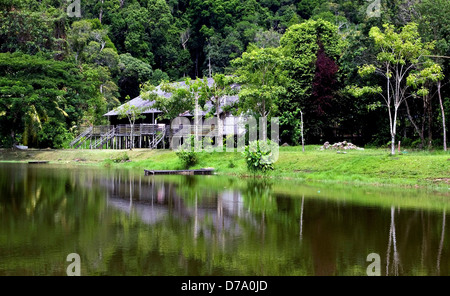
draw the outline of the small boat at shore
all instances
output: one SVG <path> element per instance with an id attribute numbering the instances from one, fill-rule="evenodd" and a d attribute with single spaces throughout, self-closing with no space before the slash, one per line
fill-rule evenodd
<path id="1" fill-rule="evenodd" d="M 28 148 L 28 146 L 20 145 L 14 145 L 14 149 L 15 148 L 19 150 L 27 150 Z"/>

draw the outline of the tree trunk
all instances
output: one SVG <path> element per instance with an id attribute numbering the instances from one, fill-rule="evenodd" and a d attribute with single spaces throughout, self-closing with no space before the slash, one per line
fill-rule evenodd
<path id="1" fill-rule="evenodd" d="M 433 134 L 432 127 L 432 110 L 431 99 L 429 96 L 429 100 L 427 106 L 427 117 L 428 123 L 427 121 L 428 135 L 428 141 L 427 146 L 428 144 L 428 149 L 431 149 L 432 147 L 432 132 Z"/>
<path id="2" fill-rule="evenodd" d="M 131 151 L 134 147 L 134 123 L 129 124 L 131 125 L 131 132 L 130 145 L 130 149 Z"/>
<path id="3" fill-rule="evenodd" d="M 392 117 L 391 107 L 392 106 L 388 105 L 388 111 L 390 124 L 391 142 L 391 154 L 394 155 L 395 155 L 395 132 L 394 130 L 395 126 L 395 122 Z"/>
<path id="4" fill-rule="evenodd" d="M 260 131 L 259 136 L 260 134 L 260 139 L 258 140 L 266 141 L 268 140 L 267 135 L 267 115 L 269 114 L 266 114 L 266 103 L 264 99 L 262 101 L 262 109 L 261 116 L 259 120 L 259 125 Z"/>
<path id="5" fill-rule="evenodd" d="M 172 149 L 173 147 L 173 132 L 171 127 L 169 124 L 168 128 L 169 132 L 169 149 Z"/>
<path id="6" fill-rule="evenodd" d="M 199 152 L 201 151 L 201 146 L 202 148 L 201 141 L 201 136 L 199 132 L 200 122 L 199 112 L 198 97 L 196 93 L 195 100 L 195 106 L 194 125 L 194 140 L 194 151 Z"/>
<path id="7" fill-rule="evenodd" d="M 395 155 L 395 134 L 391 134 L 391 155 Z"/>
<path id="8" fill-rule="evenodd" d="M 303 117 L 303 113 L 300 109 L 301 119 L 301 138 L 302 148 L 302 152 L 305 152 L 304 141 L 304 132 Z"/>
<path id="9" fill-rule="evenodd" d="M 99 15 L 99 20 L 100 24 L 102 22 L 103 8 L 104 0 L 101 0 L 101 5 Z"/>
<path id="10" fill-rule="evenodd" d="M 195 64 L 195 77 L 198 77 L 198 68 L 199 58 L 199 54 L 197 51 L 196 55 Z"/>
<path id="11" fill-rule="evenodd" d="M 268 140 L 267 133 L 267 117 L 264 116 L 259 118 L 259 140 L 264 142 Z"/>
<path id="12" fill-rule="evenodd" d="M 388 110 L 389 120 L 390 125 L 391 141 L 391 154 L 394 155 L 395 155 L 395 135 L 393 131 L 393 122 L 391 108 L 390 86 L 390 80 L 388 75 L 387 80 L 387 102 L 386 100 Z M 389 68 L 387 65 L 387 70 L 389 70 Z"/>
<path id="13" fill-rule="evenodd" d="M 391 136 L 392 136 L 391 154 L 394 155 L 395 155 L 395 147 L 396 127 L 397 118 L 398 110 L 398 106 L 395 106 L 394 109 L 394 114 L 393 123 L 392 132 Z"/>
<path id="14" fill-rule="evenodd" d="M 208 59 L 209 73 L 209 78 L 213 77 L 212 76 L 211 60 L 210 56 L 209 55 Z"/>
<path id="15" fill-rule="evenodd" d="M 220 100 L 218 97 L 216 100 L 217 124 L 217 145 L 216 145 L 219 151 L 222 152 L 223 148 L 223 125 L 220 114 L 219 110 L 220 106 Z"/>
<path id="16" fill-rule="evenodd" d="M 439 245 L 437 261 L 437 274 L 439 277 L 440 273 L 440 264 L 442 252 L 444 239 L 445 231 L 445 225 L 446 213 L 444 208 L 443 213 L 442 230 L 441 235 L 441 239 Z"/>
<path id="17" fill-rule="evenodd" d="M 438 96 L 440 104 L 442 118 L 443 132 L 443 147 L 444 151 L 447 151 L 446 136 L 446 132 L 445 115 L 444 108 L 440 91 L 441 86 L 441 82 L 439 80 L 437 85 L 438 89 Z"/>

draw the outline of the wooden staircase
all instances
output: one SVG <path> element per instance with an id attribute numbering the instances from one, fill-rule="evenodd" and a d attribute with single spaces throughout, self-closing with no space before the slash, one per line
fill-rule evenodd
<path id="1" fill-rule="evenodd" d="M 93 126 L 89 127 L 74 139 L 70 144 L 70 145 L 72 149 L 76 149 L 80 147 L 83 143 L 91 137 Z"/>

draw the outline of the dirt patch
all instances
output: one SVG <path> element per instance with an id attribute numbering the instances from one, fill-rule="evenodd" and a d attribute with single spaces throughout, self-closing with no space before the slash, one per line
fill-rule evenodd
<path id="1" fill-rule="evenodd" d="M 310 173 L 317 172 L 317 170 L 311 170 L 305 169 L 307 170 L 293 170 L 294 173 Z"/>
<path id="2" fill-rule="evenodd" d="M 450 178 L 436 178 L 431 180 L 436 183 L 441 183 L 450 184 Z"/>

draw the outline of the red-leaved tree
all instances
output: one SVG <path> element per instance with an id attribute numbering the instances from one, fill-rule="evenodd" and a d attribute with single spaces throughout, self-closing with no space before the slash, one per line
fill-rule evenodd
<path id="1" fill-rule="evenodd" d="M 338 71 L 338 67 L 334 60 L 327 56 L 324 49 L 323 45 L 319 42 L 319 49 L 317 55 L 315 75 L 313 80 L 313 84 L 311 100 L 311 107 L 313 111 L 319 116 L 326 115 L 332 105 L 333 96 L 337 87 L 337 82 L 336 75 Z"/>

